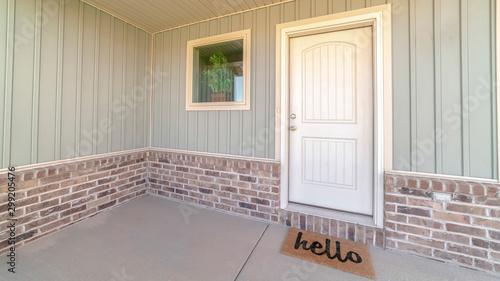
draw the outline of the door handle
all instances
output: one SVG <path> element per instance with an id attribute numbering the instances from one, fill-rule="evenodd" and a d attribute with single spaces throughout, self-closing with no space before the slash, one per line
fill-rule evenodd
<path id="1" fill-rule="evenodd" d="M 297 126 L 293 125 L 292 125 L 288 128 L 292 131 L 296 131 L 297 130 Z"/>

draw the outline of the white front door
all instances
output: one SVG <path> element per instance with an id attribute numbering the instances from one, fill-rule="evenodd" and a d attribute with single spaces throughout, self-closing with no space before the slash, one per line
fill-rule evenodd
<path id="1" fill-rule="evenodd" d="M 299 37 L 290 39 L 290 124 L 289 137 L 290 141 L 289 152 L 289 201 L 319 207 L 367 215 L 373 215 L 374 157 L 374 123 L 373 58 L 372 27 L 362 27 L 345 30 Z"/>

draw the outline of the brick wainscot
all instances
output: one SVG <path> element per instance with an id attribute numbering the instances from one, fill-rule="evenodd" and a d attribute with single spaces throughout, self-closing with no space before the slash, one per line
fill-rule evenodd
<path id="1" fill-rule="evenodd" d="M 42 237 L 53 233 L 77 222 L 120 204 L 146 194 L 147 185 L 146 178 L 148 152 L 137 152 L 79 161 L 77 160 L 62 164 L 40 166 L 36 168 L 20 168 L 15 171 L 16 194 L 15 198 L 16 240 L 16 248 Z M 0 178 L 0 254 L 6 253 L 9 247 L 8 240 L 10 234 L 6 226 L 12 222 L 7 221 L 8 216 L 7 189 L 7 173 L 1 173 Z"/>
<path id="2" fill-rule="evenodd" d="M 394 173 L 387 173 L 385 177 L 385 211 L 386 247 L 411 252 L 416 254 L 480 269 L 500 273 L 500 199 L 499 194 L 500 184 L 489 181 L 465 181 L 435 177 L 417 177 Z"/>
<path id="3" fill-rule="evenodd" d="M 201 156 L 194 153 L 185 153 L 157 150 L 153 148 L 111 156 L 96 157 L 91 160 L 75 160 L 62 164 L 17 170 L 16 210 L 18 247 L 134 198 L 148 194 L 260 220 L 270 223 L 295 227 L 364 243 L 377 247 L 407 252 L 441 261 L 500 274 L 500 184 L 493 181 L 470 180 L 464 181 L 457 178 L 421 175 L 399 172 L 388 172 L 385 176 L 385 220 L 383 229 L 302 213 L 280 209 L 280 187 L 281 168 L 279 162 L 270 160 L 255 160 L 226 156 Z M 7 178 L 5 172 L 0 179 L 0 226 L 3 231 L 7 225 Z M 0 251 L 5 252 L 7 248 L 7 230 L 0 233 Z"/>

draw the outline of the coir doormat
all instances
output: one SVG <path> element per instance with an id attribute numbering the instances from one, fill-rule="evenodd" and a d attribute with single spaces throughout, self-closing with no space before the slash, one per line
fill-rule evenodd
<path id="1" fill-rule="evenodd" d="M 334 268 L 350 273 L 373 279 L 375 279 L 375 274 L 368 246 L 363 244 L 347 240 L 324 235 L 294 228 L 290 228 L 281 250 L 281 253 L 287 255 Z"/>

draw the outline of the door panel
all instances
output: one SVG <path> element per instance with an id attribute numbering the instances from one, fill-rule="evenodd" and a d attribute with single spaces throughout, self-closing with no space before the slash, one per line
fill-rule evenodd
<path id="1" fill-rule="evenodd" d="M 371 39 L 372 27 L 359 28 L 294 38 L 290 40 L 290 111 L 291 115 L 290 124 L 298 129 L 290 131 L 290 156 L 289 201 L 326 208 L 368 215 L 372 215 L 373 201 L 373 135 L 374 129 L 372 61 L 373 48 Z"/>

